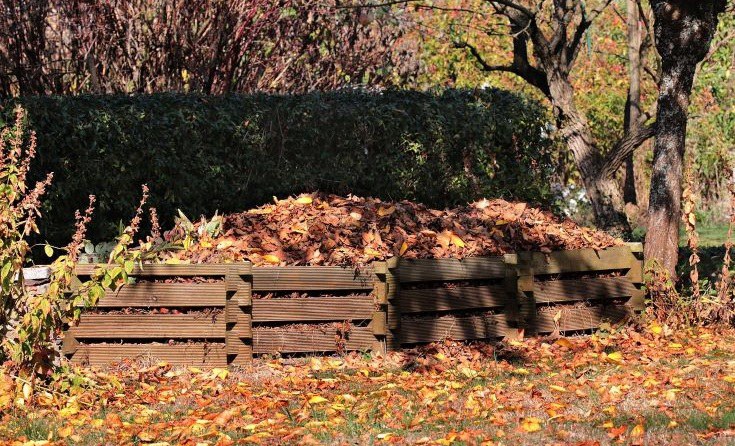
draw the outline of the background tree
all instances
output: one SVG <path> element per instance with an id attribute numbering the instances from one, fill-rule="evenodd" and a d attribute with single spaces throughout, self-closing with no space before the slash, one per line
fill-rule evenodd
<path id="1" fill-rule="evenodd" d="M 654 148 L 654 156 L 649 203 L 649 228 L 646 238 L 645 255 L 648 260 L 655 260 L 674 277 L 678 257 L 679 225 L 681 214 L 682 176 L 689 102 L 697 66 L 707 55 L 718 25 L 718 16 L 726 10 L 726 0 L 715 0 L 696 2 L 683 0 L 651 0 L 651 7 L 655 17 L 654 25 L 657 50 L 661 56 L 662 68 L 659 90 L 657 121 L 658 128 Z"/>
<path id="2" fill-rule="evenodd" d="M 51 94 L 107 93 L 145 93 L 179 91 L 208 93 L 249 92 L 297 93 L 316 90 L 330 90 L 352 85 L 387 87 L 411 79 L 417 68 L 413 63 L 411 42 L 400 39 L 406 29 L 400 21 L 385 15 L 362 16 L 353 12 L 335 12 L 333 3 L 317 0 L 237 0 L 224 2 L 217 0 L 116 0 L 93 2 L 54 0 L 0 0 L 0 96 Z"/>
<path id="3" fill-rule="evenodd" d="M 455 39 L 454 46 L 466 49 L 483 71 L 513 73 L 542 93 L 550 101 L 559 132 L 572 156 L 593 209 L 598 226 L 627 231 L 629 226 L 624 210 L 624 201 L 622 189 L 615 174 L 631 152 L 654 134 L 654 124 L 647 124 L 651 114 L 642 111 L 637 121 L 626 127 L 621 137 L 605 148 L 595 139 L 586 116 L 578 107 L 572 72 L 590 27 L 611 4 L 610 0 L 597 2 L 591 5 L 581 0 L 556 0 L 552 2 L 536 2 L 520 0 L 485 1 L 476 6 L 480 9 L 441 3 L 429 3 L 408 0 L 396 2 L 415 8 L 434 9 L 448 9 L 473 16 L 491 16 L 503 18 L 500 24 L 496 21 L 478 29 L 488 35 L 504 34 L 512 39 L 512 55 L 502 63 L 491 63 L 487 57 L 488 51 L 467 39 Z"/>

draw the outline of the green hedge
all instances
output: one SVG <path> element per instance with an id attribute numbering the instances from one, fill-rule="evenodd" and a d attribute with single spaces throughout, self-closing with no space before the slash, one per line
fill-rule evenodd
<path id="1" fill-rule="evenodd" d="M 402 91 L 375 93 L 352 91 L 291 96 L 246 95 L 212 96 L 169 94 L 130 96 L 30 97 L 5 101 L 2 112 L 7 121 L 14 100 L 22 103 L 28 110 L 30 125 L 38 134 L 39 153 L 32 171 L 38 177 L 51 170 L 57 175 L 47 198 L 41 226 L 44 237 L 55 243 L 63 243 L 71 233 L 74 209 L 85 207 L 87 194 L 96 194 L 99 207 L 88 237 L 96 241 L 112 238 L 119 220 L 128 221 L 139 199 L 141 183 L 148 183 L 152 191 L 151 201 L 167 224 L 178 207 L 190 216 L 243 210 L 285 195 L 314 190 L 375 196 L 387 199 L 412 199 L 438 207 L 466 202 L 480 196 L 512 198 L 547 203 L 551 171 L 550 142 L 545 136 L 546 116 L 540 105 L 517 95 L 497 90 L 471 91 L 448 90 L 432 93 Z M 470 177 L 477 178 L 475 188 Z"/>

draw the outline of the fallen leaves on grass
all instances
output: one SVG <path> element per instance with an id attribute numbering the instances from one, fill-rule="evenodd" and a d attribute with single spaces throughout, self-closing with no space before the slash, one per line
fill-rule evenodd
<path id="1" fill-rule="evenodd" d="M 23 395 L 24 384 L 3 367 L 0 376 L 0 442 L 12 444 L 116 444 L 347 444 L 464 444 L 684 444 L 721 441 L 732 435 L 735 416 L 735 331 L 678 331 L 667 335 L 627 329 L 620 333 L 556 339 L 533 339 L 494 346 L 479 343 L 469 345 L 450 341 L 383 356 L 354 353 L 338 357 L 256 360 L 253 365 L 238 370 L 173 367 L 164 363 L 134 367 L 127 363 L 110 370 L 80 370 L 52 388 L 38 388 L 33 394 Z"/>

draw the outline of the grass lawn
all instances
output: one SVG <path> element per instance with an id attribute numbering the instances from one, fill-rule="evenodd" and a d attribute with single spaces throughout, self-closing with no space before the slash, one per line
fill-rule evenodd
<path id="1" fill-rule="evenodd" d="M 258 360 L 250 367 L 235 371 L 176 368 L 161 364 L 141 368 L 127 367 L 105 371 L 83 371 L 88 381 L 71 394 L 38 391 L 30 403 L 10 402 L 0 399 L 0 440 L 12 444 L 158 444 L 210 445 L 249 444 L 330 444 L 343 445 L 398 444 L 528 444 L 592 445 L 599 444 L 735 444 L 735 331 L 716 332 L 703 330 L 672 333 L 667 328 L 654 325 L 637 331 L 629 329 L 583 337 L 524 341 L 494 347 L 482 345 L 469 346 L 450 342 L 382 358 L 356 354 L 340 357 Z"/>
<path id="2" fill-rule="evenodd" d="M 728 229 L 728 223 L 713 224 L 701 225 L 696 228 L 700 239 L 699 242 L 699 246 L 703 248 L 714 247 L 720 247 L 724 246 L 726 240 Z M 687 237 L 683 227 L 680 232 L 680 246 L 687 246 Z"/>

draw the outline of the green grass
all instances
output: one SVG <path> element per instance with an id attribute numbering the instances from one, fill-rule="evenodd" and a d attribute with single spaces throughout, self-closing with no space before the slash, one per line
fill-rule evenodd
<path id="1" fill-rule="evenodd" d="M 710 224 L 705 224 L 697 226 L 697 230 L 699 237 L 699 246 L 704 248 L 709 247 L 721 247 L 725 243 L 728 230 L 728 223 L 712 223 Z M 687 244 L 687 237 L 683 228 L 680 229 L 680 246 L 685 247 Z"/>

